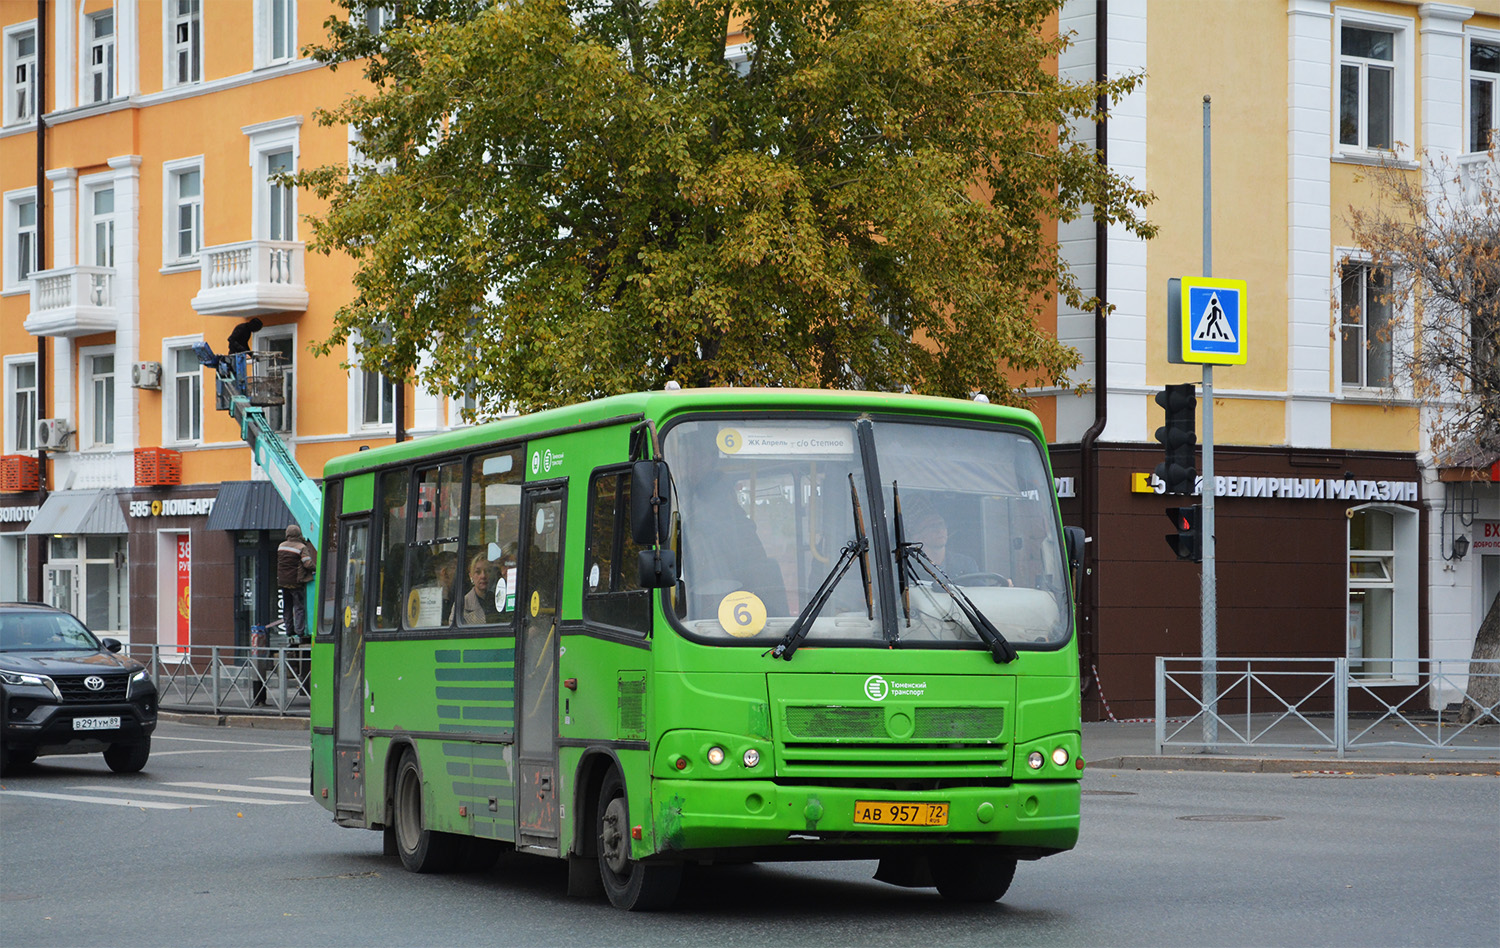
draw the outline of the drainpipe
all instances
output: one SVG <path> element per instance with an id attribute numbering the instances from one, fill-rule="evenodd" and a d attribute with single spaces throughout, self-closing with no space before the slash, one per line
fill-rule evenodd
<path id="1" fill-rule="evenodd" d="M 1080 479 L 1083 528 L 1092 540 L 1093 556 L 1084 555 L 1085 569 L 1081 601 L 1080 657 L 1084 694 L 1097 693 L 1097 681 L 1094 671 L 1098 650 L 1097 618 L 1099 586 L 1098 551 L 1099 547 L 1098 458 L 1095 444 L 1107 425 L 1107 351 L 1108 231 L 1105 222 L 1095 223 L 1095 343 L 1094 349 L 1095 375 L 1094 405 L 1095 419 L 1080 441 Z M 1107 0 L 1096 0 L 1095 46 L 1096 50 L 1096 81 L 1102 83 L 1108 79 L 1108 59 Z M 1101 92 L 1097 101 L 1096 160 L 1107 167 L 1108 133 L 1107 96 Z"/>
<path id="2" fill-rule="evenodd" d="M 35 122 L 36 155 L 35 160 L 36 194 L 36 271 L 45 270 L 48 243 L 46 205 L 47 183 L 46 173 L 45 122 L 48 67 L 47 0 L 37 0 L 37 29 L 36 40 L 37 58 Z M 47 557 L 47 538 L 43 536 L 28 537 L 27 599 L 43 601 L 43 572 Z M 37 336 L 36 402 L 37 418 L 47 417 L 47 393 L 50 387 L 48 379 L 46 336 Z M 47 452 L 38 447 L 39 488 L 37 492 L 38 508 L 45 502 L 48 490 Z"/>

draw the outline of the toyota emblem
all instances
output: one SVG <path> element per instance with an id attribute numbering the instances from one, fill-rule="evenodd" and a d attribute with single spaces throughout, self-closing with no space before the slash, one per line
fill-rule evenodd
<path id="1" fill-rule="evenodd" d="M 84 684 L 90 691 L 100 691 L 104 689 L 105 685 L 105 681 L 102 677 L 95 675 L 89 675 L 84 680 Z"/>

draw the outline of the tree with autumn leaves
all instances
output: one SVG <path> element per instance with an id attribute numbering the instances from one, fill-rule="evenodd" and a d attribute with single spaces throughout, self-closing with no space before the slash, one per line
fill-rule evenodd
<path id="1" fill-rule="evenodd" d="M 1404 385 L 1392 391 L 1421 405 L 1430 450 L 1437 466 L 1464 468 L 1488 466 L 1500 457 L 1500 177 L 1493 148 L 1486 161 L 1472 159 L 1461 166 L 1443 156 L 1427 156 L 1418 172 L 1389 162 L 1369 172 L 1375 199 L 1369 205 L 1349 208 L 1347 217 L 1354 238 L 1376 268 L 1388 275 L 1382 302 L 1391 319 L 1377 341 L 1392 353 L 1393 373 Z M 1470 666 L 1468 691 L 1459 717 L 1465 722 L 1488 717 L 1492 723 L 1500 723 L 1488 710 L 1500 702 L 1500 664 Z M 1472 659 L 1490 662 L 1500 660 L 1500 601 L 1499 597 L 1488 610 L 1476 634 Z"/>
<path id="2" fill-rule="evenodd" d="M 998 402 L 1022 403 L 1027 386 L 1066 386 L 1079 354 L 1039 326 L 1040 311 L 1060 297 L 1076 308 L 1093 305 L 1060 255 L 1048 226 L 1087 214 L 1144 238 L 1154 231 L 1142 215 L 1151 196 L 1109 171 L 1069 128 L 1135 87 L 1138 75 L 1099 84 L 1062 81 L 1052 68 L 1066 41 L 1054 28 L 1058 0 L 819 0 L 412 0 L 395 5 L 340 0 L 348 13 L 329 20 L 327 42 L 311 53 L 336 67 L 363 69 L 368 90 L 317 114 L 319 122 L 357 129 L 358 161 L 303 171 L 295 181 L 328 202 L 313 222 L 312 250 L 348 254 L 356 263 L 353 292 L 316 350 L 324 355 L 352 338 L 361 363 L 449 396 L 473 396 L 486 408 L 528 410 L 665 384 L 900 389 L 957 397 L 981 390 Z"/>

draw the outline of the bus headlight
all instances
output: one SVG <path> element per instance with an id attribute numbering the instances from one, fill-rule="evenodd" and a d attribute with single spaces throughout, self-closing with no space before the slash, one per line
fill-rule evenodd
<path id="1" fill-rule="evenodd" d="M 1060 767 L 1065 766 L 1068 762 L 1069 758 L 1069 754 L 1066 748 L 1062 747 L 1058 747 L 1053 750 L 1051 757 L 1054 764 Z"/>
<path id="2" fill-rule="evenodd" d="M 1029 767 L 1034 770 L 1041 769 L 1045 761 L 1043 754 L 1039 751 L 1033 751 L 1029 754 L 1027 762 Z"/>
<path id="3" fill-rule="evenodd" d="M 743 757 L 744 766 L 748 768 L 753 768 L 759 764 L 760 756 L 758 750 L 752 748 L 745 751 Z"/>
<path id="4" fill-rule="evenodd" d="M 718 766 L 724 763 L 725 759 L 725 752 L 722 747 L 716 746 L 711 746 L 707 753 L 707 759 L 711 766 Z"/>

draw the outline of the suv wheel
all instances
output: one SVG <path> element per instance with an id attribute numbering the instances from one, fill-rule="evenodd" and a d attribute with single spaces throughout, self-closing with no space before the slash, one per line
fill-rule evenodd
<path id="1" fill-rule="evenodd" d="M 150 751 L 150 739 L 132 744 L 115 743 L 109 746 L 103 753 L 105 761 L 111 770 L 117 773 L 136 773 L 143 769 L 149 757 Z"/>

